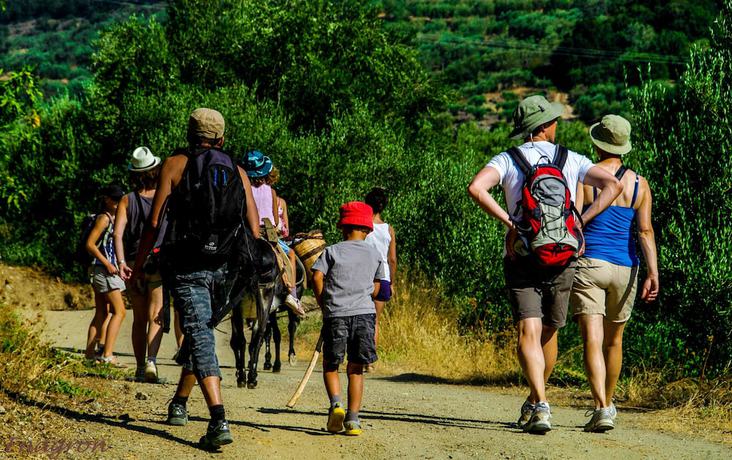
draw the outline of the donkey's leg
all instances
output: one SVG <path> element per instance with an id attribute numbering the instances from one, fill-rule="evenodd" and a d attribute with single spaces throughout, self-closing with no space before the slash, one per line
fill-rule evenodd
<path id="1" fill-rule="evenodd" d="M 244 365 L 246 354 L 246 340 L 244 332 L 244 328 L 243 313 L 239 307 L 235 307 L 232 312 L 231 320 L 232 332 L 230 341 L 230 345 L 234 353 L 236 370 L 237 387 L 245 387 L 246 379 L 246 374 L 244 369 Z"/>
<path id="2" fill-rule="evenodd" d="M 271 356 L 272 358 L 271 349 L 271 345 L 272 333 L 271 324 L 267 329 L 263 339 L 264 343 L 265 351 L 265 360 L 263 366 L 263 370 L 268 370 L 272 369 Z"/>
<path id="3" fill-rule="evenodd" d="M 270 326 L 271 334 L 274 340 L 275 352 L 275 358 L 274 365 L 272 371 L 276 373 L 280 372 L 281 368 L 280 350 L 281 346 L 281 331 L 280 331 L 277 319 L 277 311 L 275 310 L 270 316 Z M 287 311 L 291 311 L 289 307 Z"/>
<path id="4" fill-rule="evenodd" d="M 296 331 L 298 327 L 301 320 L 295 313 L 288 309 L 288 331 L 289 339 L 288 360 L 290 365 L 293 366 L 297 363 L 297 356 L 295 350 L 295 343 Z"/>

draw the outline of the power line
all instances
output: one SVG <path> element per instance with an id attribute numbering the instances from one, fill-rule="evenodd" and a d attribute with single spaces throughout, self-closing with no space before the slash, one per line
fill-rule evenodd
<path id="1" fill-rule="evenodd" d="M 594 59 L 615 59 L 626 62 L 649 63 L 685 65 L 685 61 L 676 56 L 666 56 L 653 53 L 641 53 L 634 55 L 628 55 L 627 51 L 619 50 L 607 50 L 588 48 L 579 48 L 558 46 L 553 48 L 529 43 L 519 43 L 513 44 L 502 41 L 494 41 L 490 42 L 486 41 L 468 40 L 464 39 L 432 40 L 422 37 L 418 37 L 417 40 L 423 43 L 430 43 L 438 45 L 457 44 L 461 44 L 490 49 L 504 49 L 522 51 L 531 53 L 552 55 L 570 56 Z"/>

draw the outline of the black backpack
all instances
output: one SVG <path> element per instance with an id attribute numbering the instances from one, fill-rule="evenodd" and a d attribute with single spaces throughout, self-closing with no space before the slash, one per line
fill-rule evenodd
<path id="1" fill-rule="evenodd" d="M 90 234 L 95 225 L 98 214 L 87 214 L 83 219 L 79 227 L 80 231 L 76 247 L 74 258 L 80 264 L 86 267 L 90 265 L 93 262 L 94 258 L 86 249 L 86 244 Z M 98 248 L 104 240 L 105 234 L 103 233 L 95 244 Z"/>
<path id="2" fill-rule="evenodd" d="M 188 160 L 181 179 L 171 199 L 171 215 L 163 252 L 163 256 L 177 266 L 184 266 L 188 268 L 202 268 L 219 266 L 228 261 L 237 251 L 246 210 L 246 199 L 243 184 L 236 164 L 228 154 L 216 149 L 200 149 L 186 152 Z M 170 258 L 179 259 L 172 262 Z"/>

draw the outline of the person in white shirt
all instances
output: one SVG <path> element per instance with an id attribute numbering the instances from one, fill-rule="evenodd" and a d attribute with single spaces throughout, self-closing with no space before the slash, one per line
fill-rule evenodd
<path id="1" fill-rule="evenodd" d="M 518 423 L 526 432 L 541 433 L 551 430 L 550 409 L 545 393 L 545 387 L 557 358 L 557 330 L 566 324 L 569 295 L 575 272 L 576 259 L 560 269 L 540 269 L 532 263 L 530 255 L 522 243 L 514 218 L 520 199 L 525 177 L 508 152 L 502 152 L 494 157 L 473 179 L 468 188 L 468 194 L 484 211 L 504 224 L 507 228 L 504 258 L 504 274 L 518 334 L 518 358 L 530 388 L 530 394 L 522 407 Z M 517 148 L 530 165 L 552 162 L 558 150 L 555 141 L 557 122 L 563 112 L 562 104 L 551 104 L 542 96 L 530 96 L 521 102 L 514 113 L 514 129 L 511 134 L 512 139 L 525 141 Z M 622 191 L 622 186 L 616 178 L 601 168 L 594 166 L 588 158 L 569 150 L 562 172 L 574 202 L 577 185 L 580 181 L 603 190 L 581 217 L 585 223 L 607 208 Z M 489 191 L 500 184 L 506 197 L 507 210 L 501 207 Z"/>

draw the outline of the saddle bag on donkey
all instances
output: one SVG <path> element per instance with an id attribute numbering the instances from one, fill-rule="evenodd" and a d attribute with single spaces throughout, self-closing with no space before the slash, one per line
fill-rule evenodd
<path id="1" fill-rule="evenodd" d="M 581 218 L 571 199 L 571 192 L 562 171 L 567 159 L 568 151 L 564 146 L 557 145 L 554 159 L 547 163 L 540 162 L 532 166 L 518 148 L 514 147 L 507 151 L 525 177 L 521 192 L 521 198 L 512 217 L 515 223 L 525 250 L 538 266 L 544 268 L 565 268 L 577 254 L 583 239 L 581 231 L 577 226 L 577 219 L 581 222 Z"/>

